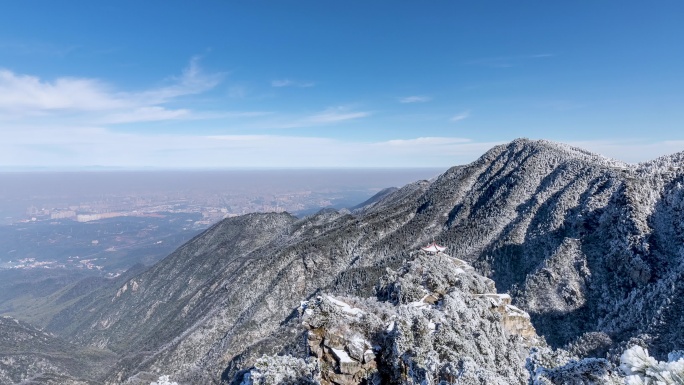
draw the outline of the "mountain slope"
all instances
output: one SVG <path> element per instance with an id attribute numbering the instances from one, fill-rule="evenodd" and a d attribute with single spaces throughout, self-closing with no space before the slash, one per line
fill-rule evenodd
<path id="1" fill-rule="evenodd" d="M 620 350 L 620 345 L 636 337 L 659 356 L 684 344 L 681 323 L 684 312 L 682 276 L 684 255 L 684 192 L 684 154 L 677 154 L 633 167 L 562 144 L 522 139 L 492 149 L 470 165 L 454 167 L 432 182 L 420 181 L 401 188 L 353 215 L 328 211 L 300 220 L 285 214 L 254 214 L 225 220 L 199 236 L 150 269 L 119 286 L 61 312 L 48 327 L 53 331 L 84 344 L 108 348 L 127 355 L 109 375 L 110 381 L 119 382 L 143 372 L 174 374 L 174 378 L 193 383 L 214 383 L 227 380 L 262 354 L 288 353 L 303 354 L 298 339 L 302 332 L 294 317 L 300 302 L 323 290 L 332 294 L 369 296 L 387 267 L 396 269 L 412 258 L 411 251 L 433 239 L 448 247 L 447 253 L 471 263 L 479 272 L 494 279 L 499 292 L 511 292 L 514 303 L 530 313 L 536 330 L 554 346 L 564 346 L 578 354 L 599 355 Z"/>
<path id="2" fill-rule="evenodd" d="M 4 316 L 0 318 L 0 384 L 64 384 L 85 385 L 96 384 L 95 379 L 101 376 L 101 368 L 111 365 L 115 359 L 115 354 L 94 349 L 81 349 L 54 336 L 38 330 L 27 324 L 10 317 Z"/>

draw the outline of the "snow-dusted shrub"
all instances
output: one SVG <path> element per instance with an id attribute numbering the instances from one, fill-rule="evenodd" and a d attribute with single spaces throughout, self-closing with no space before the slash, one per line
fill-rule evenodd
<path id="1" fill-rule="evenodd" d="M 628 385 L 667 385 L 680 384 L 684 385 L 684 351 L 677 351 L 669 354 L 667 362 L 657 360 L 649 355 L 647 350 L 639 346 L 634 346 L 622 353 L 620 369 L 626 374 L 625 383 Z"/>
<path id="2" fill-rule="evenodd" d="M 566 350 L 571 354 L 580 357 L 598 357 L 605 356 L 607 351 L 609 350 L 613 342 L 609 335 L 604 332 L 586 332 L 578 337 L 573 341 L 567 344 L 564 348 Z"/>
<path id="3" fill-rule="evenodd" d="M 528 385 L 614 385 L 621 384 L 623 380 L 613 371 L 614 367 L 608 360 L 600 358 L 592 358 L 578 359 L 562 349 L 553 350 L 547 347 L 536 347 L 531 350 L 526 362 L 526 367 L 530 374 Z"/>
<path id="4" fill-rule="evenodd" d="M 172 382 L 169 375 L 163 375 L 159 377 L 157 381 L 152 382 L 150 385 L 178 385 L 178 383 L 176 382 Z"/>
<path id="5" fill-rule="evenodd" d="M 317 384 L 318 375 L 319 371 L 317 361 L 310 359 L 306 360 L 289 356 L 261 356 L 256 362 L 251 370 L 244 375 L 241 385 L 272 385 L 281 384 L 302 385 Z"/>

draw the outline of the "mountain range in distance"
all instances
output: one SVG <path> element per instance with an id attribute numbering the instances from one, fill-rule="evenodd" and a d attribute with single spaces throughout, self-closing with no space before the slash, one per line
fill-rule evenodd
<path id="1" fill-rule="evenodd" d="M 225 219 L 201 233 L 150 268 L 137 267 L 114 279 L 77 282 L 52 295 L 52 313 L 37 326 L 4 317 L 0 325 L 1 340 L 0 383 L 147 384 L 166 381 L 187 384 L 294 383 L 413 383 L 506 384 L 623 383 L 624 375 L 618 368 L 621 355 L 632 346 L 642 346 L 661 361 L 684 346 L 684 152 L 632 166 L 562 144 L 520 139 L 493 148 L 469 165 L 453 167 L 435 179 L 414 182 L 397 189 L 387 189 L 352 210 L 326 210 L 301 218 L 284 213 L 256 213 Z M 443 254 L 427 255 L 418 248 L 434 240 L 447 248 Z"/>

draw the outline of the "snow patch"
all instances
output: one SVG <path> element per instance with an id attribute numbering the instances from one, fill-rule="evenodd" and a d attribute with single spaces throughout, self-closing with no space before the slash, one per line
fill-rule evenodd
<path id="1" fill-rule="evenodd" d="M 506 305 L 506 309 L 507 313 L 522 317 L 529 319 L 530 318 L 529 314 L 513 305 Z"/>
<path id="2" fill-rule="evenodd" d="M 388 326 L 387 325 L 386 331 L 389 332 L 393 331 L 395 328 L 395 321 L 391 321 Z"/>
<path id="3" fill-rule="evenodd" d="M 335 356 L 341 364 L 342 363 L 352 363 L 354 362 L 348 354 L 343 350 L 332 348 L 330 348 L 333 352 Z"/>
<path id="4" fill-rule="evenodd" d="M 418 301 L 411 302 L 407 304 L 407 306 L 416 307 L 416 308 L 425 309 L 430 307 L 431 305 L 428 303 L 424 301 L 432 295 L 428 294 L 427 294 Z"/>
<path id="5" fill-rule="evenodd" d="M 332 303 L 338 307 L 342 312 L 355 316 L 363 315 L 364 313 L 361 309 L 352 307 L 346 303 L 342 301 L 336 299 L 331 296 L 327 295 L 325 297 Z"/>

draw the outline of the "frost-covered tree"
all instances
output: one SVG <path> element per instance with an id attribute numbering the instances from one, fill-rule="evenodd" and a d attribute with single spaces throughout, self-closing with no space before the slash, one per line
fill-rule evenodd
<path id="1" fill-rule="evenodd" d="M 275 385 L 279 384 L 302 385 L 313 385 L 318 383 L 318 366 L 316 361 L 312 359 L 304 360 L 304 359 L 288 356 L 264 356 L 257 360 L 253 368 L 244 375 L 241 385 Z"/>
<path id="2" fill-rule="evenodd" d="M 620 367 L 626 375 L 625 381 L 626 385 L 677 385 L 684 384 L 684 351 L 677 351 L 673 352 L 668 355 L 668 361 L 658 361 L 649 355 L 647 350 L 637 345 L 632 347 L 624 352 L 621 357 L 621 363 Z"/>
<path id="3" fill-rule="evenodd" d="M 149 385 L 178 385 L 178 383 L 176 382 L 172 382 L 169 375 L 163 375 L 156 379 L 158 380 L 153 382 Z"/>
<path id="4" fill-rule="evenodd" d="M 623 383 L 622 379 L 618 376 L 613 366 L 608 360 L 600 358 L 592 358 L 578 359 L 562 349 L 554 350 L 548 347 L 534 347 L 527 358 L 526 367 L 530 374 L 528 385 L 617 385 Z"/>

